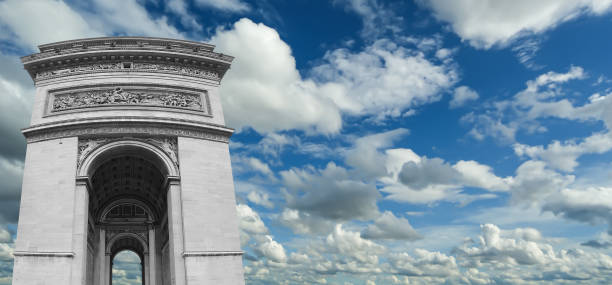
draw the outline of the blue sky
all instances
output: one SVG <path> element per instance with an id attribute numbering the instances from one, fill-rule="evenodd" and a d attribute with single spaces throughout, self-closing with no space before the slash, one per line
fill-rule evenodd
<path id="1" fill-rule="evenodd" d="M 458 1 L 294 0 L 161 0 L 21 1 L 0 0 L 0 284 L 10 284 L 25 142 L 18 130 L 28 125 L 34 88 L 18 58 L 35 52 L 38 44 L 85 37 L 120 35 L 180 38 L 216 44 L 216 51 L 237 57 L 222 82 L 221 95 L 227 124 L 237 130 L 230 143 L 247 283 L 252 284 L 564 284 L 606 284 L 612 282 L 612 86 L 609 56 L 612 45 L 612 0 L 551 1 Z M 119 277 L 125 285 L 134 281 L 134 266 L 126 266 Z"/>

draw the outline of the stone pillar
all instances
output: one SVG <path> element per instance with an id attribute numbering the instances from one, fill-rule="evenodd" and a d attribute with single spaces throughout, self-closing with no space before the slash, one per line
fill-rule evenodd
<path id="1" fill-rule="evenodd" d="M 111 259 L 110 253 L 105 253 L 105 269 L 106 271 L 104 275 L 105 275 L 104 285 L 111 285 L 112 281 L 112 272 L 113 262 Z"/>
<path id="2" fill-rule="evenodd" d="M 88 214 L 88 198 L 87 179 L 82 180 L 77 180 L 75 189 L 74 198 L 73 238 L 72 239 L 74 256 L 71 273 L 72 272 L 71 284 L 78 285 L 83 285 L 86 283 L 87 259 L 87 254 Z"/>
<path id="3" fill-rule="evenodd" d="M 99 233 L 99 239 L 96 256 L 96 276 L 94 277 L 96 285 L 106 285 L 106 277 L 107 269 L 105 268 L 109 266 L 106 259 L 106 241 L 105 236 L 106 236 L 104 228 L 100 228 Z"/>
<path id="4" fill-rule="evenodd" d="M 148 278 L 151 269 L 150 266 L 149 262 L 150 260 L 149 256 L 150 252 L 146 252 L 142 255 L 144 256 L 144 260 L 141 260 L 141 274 L 142 284 L 144 285 L 148 285 L 150 284 Z"/>
<path id="5" fill-rule="evenodd" d="M 158 269 L 157 266 L 157 254 L 156 241 L 155 237 L 156 235 L 154 226 L 150 225 L 149 228 L 149 235 L 148 233 L 149 241 L 149 252 L 148 256 L 149 272 L 146 276 L 149 282 L 145 285 L 156 285 L 156 273 Z"/>
<path id="6" fill-rule="evenodd" d="M 169 182 L 167 195 L 168 211 L 169 243 L 169 249 L 171 281 L 171 285 L 186 285 L 185 264 L 183 255 L 184 251 L 183 222 L 181 190 L 178 180 L 170 180 Z"/>

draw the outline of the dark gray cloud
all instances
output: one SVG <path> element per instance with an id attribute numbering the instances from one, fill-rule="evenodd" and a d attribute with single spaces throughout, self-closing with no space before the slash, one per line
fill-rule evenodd
<path id="1" fill-rule="evenodd" d="M 385 211 L 380 217 L 376 219 L 374 224 L 369 225 L 361 234 L 361 237 L 368 239 L 385 239 L 408 240 L 415 240 L 422 239 L 422 237 L 411 225 L 407 219 L 396 217 L 391 211 Z"/>
<path id="2" fill-rule="evenodd" d="M 0 138 L 0 155 L 10 159 L 16 159 L 23 160 L 25 152 L 25 139 L 19 130 L 28 126 L 31 114 L 32 101 L 34 94 L 33 83 L 23 68 L 17 57 L 4 55 L 0 53 Z"/>
<path id="3" fill-rule="evenodd" d="M 589 240 L 589 241 L 581 243 L 581 245 L 595 248 L 600 249 L 606 249 L 610 247 L 612 247 L 612 242 L 606 241 L 593 240 Z"/>
<path id="4" fill-rule="evenodd" d="M 547 200 L 542 209 L 548 211 L 568 219 L 593 224 L 608 224 L 608 233 L 612 235 L 612 201 L 611 197 L 612 189 L 608 188 L 599 187 L 597 188 L 588 188 L 583 190 L 569 189 L 565 189 L 561 191 L 556 195 Z"/>
<path id="5" fill-rule="evenodd" d="M 373 218 L 378 215 L 378 208 L 376 202 L 380 195 L 375 185 L 349 179 L 347 171 L 343 168 L 331 163 L 325 169 L 315 172 L 308 170 L 300 170 L 294 169 L 280 173 L 284 184 L 288 190 L 286 197 L 288 207 L 306 213 L 321 217 L 340 221 L 345 220 L 358 219 L 365 220 Z"/>
<path id="6" fill-rule="evenodd" d="M 18 220 L 19 210 L 19 204 L 20 198 L 15 198 L 17 199 L 12 199 L 0 200 L 0 224 L 4 224 L 8 223 L 12 224 L 16 224 Z"/>
<path id="7" fill-rule="evenodd" d="M 19 202 L 21 190 L 23 167 L 23 162 L 25 154 L 25 140 L 19 129 L 28 126 L 31 110 L 32 99 L 34 94 L 33 84 L 17 57 L 0 54 L 0 177 L 0 223 L 16 223 L 18 218 Z"/>
<path id="8" fill-rule="evenodd" d="M 16 223 L 18 218 L 19 204 L 26 144 L 24 137 L 20 130 L 28 126 L 31 114 L 31 107 L 33 103 L 34 92 L 33 83 L 19 59 L 17 55 L 7 55 L 0 53 L 0 223 Z"/>
<path id="9" fill-rule="evenodd" d="M 411 161 L 404 164 L 400 173 L 399 174 L 399 180 L 404 184 L 414 189 L 419 190 L 434 184 L 452 184 L 457 182 L 460 178 L 460 173 L 450 165 L 439 158 L 427 159 L 429 158 L 425 158 L 418 164 Z"/>

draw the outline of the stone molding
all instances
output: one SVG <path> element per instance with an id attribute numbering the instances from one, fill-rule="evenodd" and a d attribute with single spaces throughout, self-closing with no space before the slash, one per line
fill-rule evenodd
<path id="1" fill-rule="evenodd" d="M 26 139 L 27 143 L 31 143 L 40 141 L 70 137 L 82 137 L 86 136 L 93 137 L 119 137 L 123 136 L 142 137 L 158 137 L 162 136 L 187 137 L 215 141 L 225 143 L 229 143 L 229 139 L 231 135 L 231 131 L 216 130 L 203 127 L 193 127 L 171 124 L 165 124 L 127 123 L 121 124 L 116 123 L 82 124 L 56 127 L 52 127 L 35 130 L 26 129 L 22 131 Z"/>
<path id="2" fill-rule="evenodd" d="M 45 257 L 65 257 L 72 258 L 76 255 L 75 254 L 74 252 L 48 252 L 28 251 L 16 251 L 12 254 L 15 256 L 24 256 Z"/>
<path id="3" fill-rule="evenodd" d="M 196 257 L 215 256 L 241 256 L 245 253 L 242 251 L 185 251 L 187 252 L 183 252 L 183 257 Z"/>
<path id="4" fill-rule="evenodd" d="M 103 37 L 97 38 L 80 39 L 41 45 L 39 47 L 40 53 L 22 57 L 24 63 L 34 60 L 66 54 L 76 53 L 85 50 L 118 50 L 127 49 L 150 50 L 172 50 L 187 54 L 197 55 L 209 57 L 229 62 L 233 60 L 232 56 L 226 55 L 219 53 L 213 52 L 215 46 L 208 44 L 198 42 L 172 39 L 144 37 Z"/>
<path id="5" fill-rule="evenodd" d="M 142 139 L 127 137 L 91 137 L 79 138 L 78 144 L 77 165 L 78 170 L 85 158 L 92 152 L 98 148 L 111 142 L 129 139 L 134 140 L 139 140 L 156 146 L 167 154 L 176 166 L 179 166 L 178 155 L 178 143 L 176 137 L 169 137 L 160 136 L 156 137 L 149 137 Z"/>
<path id="6" fill-rule="evenodd" d="M 103 85 L 80 88 L 72 88 L 49 91 L 47 113 L 56 113 L 85 108 L 96 108 L 128 106 L 157 107 L 179 109 L 200 112 L 208 116 L 212 115 L 209 98 L 206 90 L 199 90 L 171 87 L 152 85 L 137 85 L 133 86 L 113 85 Z"/>

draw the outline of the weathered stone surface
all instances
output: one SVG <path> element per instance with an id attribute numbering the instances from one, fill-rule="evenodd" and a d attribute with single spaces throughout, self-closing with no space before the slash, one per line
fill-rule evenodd
<path id="1" fill-rule="evenodd" d="M 214 46 L 193 42 L 155 38 L 113 37 L 70 41 L 40 46 L 41 53 L 21 58 L 37 86 L 30 127 L 23 130 L 28 142 L 15 256 L 13 284 L 85 284 L 110 285 L 112 257 L 121 250 L 132 250 L 142 258 L 144 284 L 244 284 L 240 243 L 228 143 L 232 130 L 225 126 L 218 90 L 220 80 L 234 58 L 213 52 Z"/>

